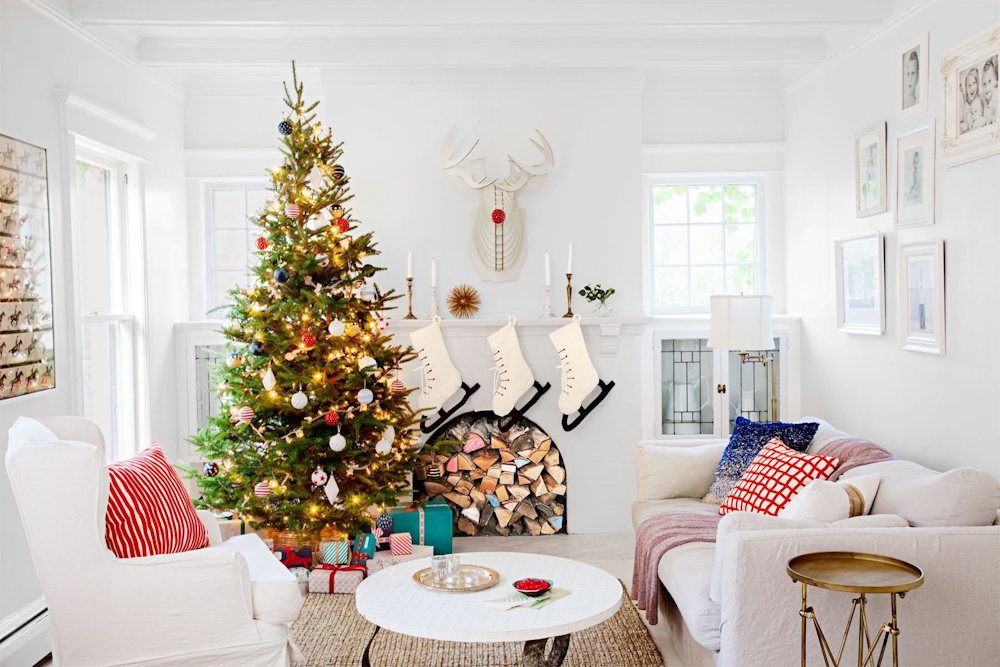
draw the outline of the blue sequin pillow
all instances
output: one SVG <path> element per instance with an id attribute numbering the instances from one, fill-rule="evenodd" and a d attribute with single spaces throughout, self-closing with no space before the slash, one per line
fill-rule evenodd
<path id="1" fill-rule="evenodd" d="M 717 469 L 715 480 L 702 502 L 720 504 L 740 479 L 755 457 L 772 438 L 777 437 L 788 447 L 799 452 L 806 452 L 819 427 L 819 423 L 757 423 L 740 416 L 736 420 L 730 439 Z"/>

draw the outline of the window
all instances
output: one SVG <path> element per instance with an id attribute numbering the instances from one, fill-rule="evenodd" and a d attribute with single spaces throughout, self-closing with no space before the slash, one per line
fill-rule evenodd
<path id="1" fill-rule="evenodd" d="M 260 234 L 259 229 L 249 219 L 267 204 L 270 193 L 264 180 L 243 183 L 208 184 L 205 189 L 207 233 L 207 270 L 209 289 L 207 308 L 211 317 L 220 318 L 225 316 L 224 311 L 214 309 L 227 303 L 229 290 L 235 287 L 248 287 L 251 282 L 251 272 L 257 260 L 255 241 Z"/>
<path id="2" fill-rule="evenodd" d="M 765 291 L 764 252 L 763 180 L 758 178 L 712 178 L 695 180 L 678 178 L 656 177 L 649 180 L 649 203 L 652 298 L 652 313 L 689 312 L 707 312 L 712 294 L 757 294 Z"/>
<path id="3" fill-rule="evenodd" d="M 77 290 L 80 318 L 81 387 L 83 415 L 100 426 L 105 436 L 108 460 L 115 461 L 133 456 L 145 430 L 145 413 L 138 378 L 143 365 L 138 361 L 145 348 L 139 341 L 145 300 L 145 273 L 141 215 L 137 215 L 137 197 L 129 197 L 130 191 L 137 191 L 137 185 L 129 183 L 129 173 L 138 174 L 134 165 L 91 151 L 78 148 L 76 156 L 73 222 Z"/>

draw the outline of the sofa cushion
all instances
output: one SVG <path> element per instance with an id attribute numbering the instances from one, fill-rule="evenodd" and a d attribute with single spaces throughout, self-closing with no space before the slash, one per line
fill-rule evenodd
<path id="1" fill-rule="evenodd" d="M 671 549 L 660 560 L 657 570 L 659 578 L 668 591 L 681 614 L 691 635 L 699 644 L 713 651 L 721 650 L 721 607 L 712 601 L 709 596 L 715 558 L 715 544 L 703 542 L 692 542 Z"/>
<path id="2" fill-rule="evenodd" d="M 868 514 L 872 506 L 879 484 L 879 476 L 874 473 L 836 482 L 818 479 L 812 481 L 796 493 L 781 511 L 778 516 L 793 519 L 807 519 L 819 521 L 830 522 Z"/>
<path id="3" fill-rule="evenodd" d="M 801 423 L 817 423 L 818 427 L 806 452 L 811 454 L 815 454 L 828 444 L 837 440 L 847 439 L 853 437 L 848 434 L 838 429 L 825 420 L 816 417 L 808 416 L 802 418 Z"/>
<path id="4" fill-rule="evenodd" d="M 907 520 L 912 526 L 933 527 L 987 526 L 994 523 L 1000 502 L 1000 482 L 989 473 L 971 468 L 958 468 L 942 473 L 931 470 L 911 461 L 893 460 L 861 466 L 845 472 L 841 479 L 848 480 L 868 474 L 880 474 L 880 484 L 871 510 L 873 514 L 896 514 Z"/>
<path id="5" fill-rule="evenodd" d="M 660 514 L 671 513 L 692 513 L 713 515 L 718 513 L 719 506 L 704 502 L 698 498 L 673 498 L 664 500 L 648 501 L 640 501 L 633 504 L 632 509 L 633 528 L 638 529 L 639 525 L 645 520 Z"/>
<path id="6" fill-rule="evenodd" d="M 712 440 L 707 443 L 703 441 L 682 441 L 665 443 L 656 441 L 639 442 L 637 454 L 637 496 L 639 501 L 645 501 L 678 498 L 699 498 L 705 495 L 715 478 L 715 473 L 722 455 L 727 445 L 727 440 Z"/>
<path id="7" fill-rule="evenodd" d="M 219 546 L 242 555 L 248 564 L 254 618 L 272 623 L 290 623 L 296 620 L 303 603 L 303 597 L 296 578 L 288 569 L 277 560 L 272 552 L 263 542 L 257 534 L 247 534 L 231 538 Z"/>

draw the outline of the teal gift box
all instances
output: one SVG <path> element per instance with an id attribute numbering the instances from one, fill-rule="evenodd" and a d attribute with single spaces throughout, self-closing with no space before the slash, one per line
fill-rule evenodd
<path id="1" fill-rule="evenodd" d="M 362 533 L 357 536 L 354 545 L 353 564 L 362 564 L 366 561 L 374 557 L 376 549 L 376 542 L 374 536 L 370 533 Z"/>
<path id="2" fill-rule="evenodd" d="M 391 509 L 390 513 L 394 520 L 394 533 L 410 533 L 414 545 L 428 545 L 433 547 L 435 556 L 453 553 L 453 517 L 451 509 L 443 499 L 427 502 L 424 507 L 414 508 L 399 508 Z"/>

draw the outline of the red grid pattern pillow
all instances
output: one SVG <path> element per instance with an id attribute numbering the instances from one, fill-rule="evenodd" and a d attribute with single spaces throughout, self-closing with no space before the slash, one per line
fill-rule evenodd
<path id="1" fill-rule="evenodd" d="M 131 459 L 109 465 L 110 486 L 106 520 L 106 545 L 119 559 L 183 552 L 208 546 L 209 542 L 206 529 L 198 517 L 193 505 L 176 472 L 165 457 L 158 442 L 154 442 L 151 447 Z"/>
<path id="2" fill-rule="evenodd" d="M 739 481 L 725 498 L 719 509 L 720 516 L 735 511 L 745 511 L 776 516 L 799 490 L 814 479 L 826 479 L 835 469 L 840 461 L 836 458 L 812 455 L 798 452 L 789 448 L 778 438 L 772 438 L 756 456 Z"/>

